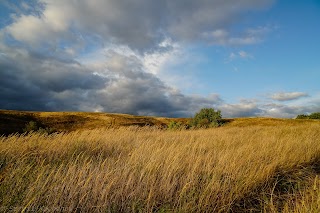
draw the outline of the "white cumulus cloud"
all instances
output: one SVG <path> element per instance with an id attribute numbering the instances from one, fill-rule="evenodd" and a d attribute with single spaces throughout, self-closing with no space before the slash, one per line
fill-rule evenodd
<path id="1" fill-rule="evenodd" d="M 303 92 L 278 92 L 280 93 L 276 93 L 272 95 L 271 94 L 271 99 L 279 101 L 286 101 L 295 100 L 303 97 L 307 97 L 308 95 L 307 93 Z"/>

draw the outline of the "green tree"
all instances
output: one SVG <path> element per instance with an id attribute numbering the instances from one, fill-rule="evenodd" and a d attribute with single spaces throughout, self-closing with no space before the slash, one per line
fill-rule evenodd
<path id="1" fill-rule="evenodd" d="M 320 112 L 314 112 L 316 113 L 311 113 L 309 116 L 310 119 L 320 119 Z"/>
<path id="2" fill-rule="evenodd" d="M 198 128 L 204 128 L 213 127 L 217 127 L 221 125 L 221 121 L 222 117 L 221 112 L 220 110 L 216 110 L 213 108 L 203 108 L 197 113 L 195 115 L 191 122 L 191 126 Z"/>

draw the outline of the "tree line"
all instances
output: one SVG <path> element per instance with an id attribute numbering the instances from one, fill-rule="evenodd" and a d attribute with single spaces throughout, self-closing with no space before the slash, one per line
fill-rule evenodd
<path id="1" fill-rule="evenodd" d="M 295 118 L 298 119 L 320 119 L 320 112 L 316 112 L 314 113 L 309 114 L 311 115 L 304 114 L 300 114 Z"/>

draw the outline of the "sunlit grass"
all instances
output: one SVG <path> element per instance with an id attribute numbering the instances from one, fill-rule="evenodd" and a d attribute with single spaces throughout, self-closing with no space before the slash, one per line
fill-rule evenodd
<path id="1" fill-rule="evenodd" d="M 15 135 L 0 138 L 0 210 L 13 209 L 18 212 L 25 210 L 44 210 L 98 212 L 236 212 L 250 211 L 255 212 L 320 212 L 320 180 L 318 176 L 320 172 L 320 122 L 305 124 L 270 126 L 255 126 L 249 125 L 241 127 L 229 125 L 219 128 L 203 130 L 164 131 L 153 128 L 140 128 L 136 127 L 115 129 L 100 129 L 45 135 L 34 133 L 27 135 Z"/>

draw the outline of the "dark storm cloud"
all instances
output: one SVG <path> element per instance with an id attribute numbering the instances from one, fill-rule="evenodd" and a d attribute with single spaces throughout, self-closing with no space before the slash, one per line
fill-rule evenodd
<path id="1" fill-rule="evenodd" d="M 0 108 L 13 109 L 40 110 L 54 110 L 47 104 L 58 101 L 54 98 L 56 94 L 72 90 L 95 90 L 104 87 L 107 83 L 107 79 L 101 77 L 93 74 L 91 71 L 75 62 L 60 62 L 53 58 L 37 58 L 35 54 L 31 54 L 27 51 L 22 49 L 13 49 L 6 47 L 7 48 L 1 47 L 0 52 L 6 52 L 0 55 L 0 71 L 1 75 L 0 82 L 0 98 L 1 96 Z"/>
<path id="2" fill-rule="evenodd" d="M 202 107 L 211 106 L 221 101 L 218 95 L 213 95 L 207 98 L 192 96 L 186 96 L 164 84 L 161 80 L 154 75 L 144 71 L 140 60 L 134 56 L 128 57 L 112 52 L 110 52 L 105 60 L 104 75 L 100 74 L 93 74 L 101 71 L 80 64 L 74 61 L 59 61 L 54 58 L 36 58 L 37 54 L 31 54 L 25 50 L 17 49 L 15 50 L 7 48 L 6 53 L 0 56 L 0 70 L 2 78 L 0 80 L 0 108 L 8 109 L 31 110 L 68 111 L 96 111 L 117 112 L 146 115 L 177 116 L 189 116 Z"/>
<path id="3" fill-rule="evenodd" d="M 184 95 L 164 84 L 161 80 L 151 73 L 147 73 L 144 71 L 140 60 L 134 56 L 128 57 L 115 53 L 111 52 L 106 63 L 106 70 L 115 77 L 113 77 L 109 85 L 103 91 L 99 92 L 99 100 L 95 100 L 104 111 L 119 112 L 123 112 L 133 114 L 149 115 L 172 116 L 189 116 L 202 107 L 219 103 L 221 101 L 219 96 L 215 95 L 205 98 L 201 98 Z"/>

